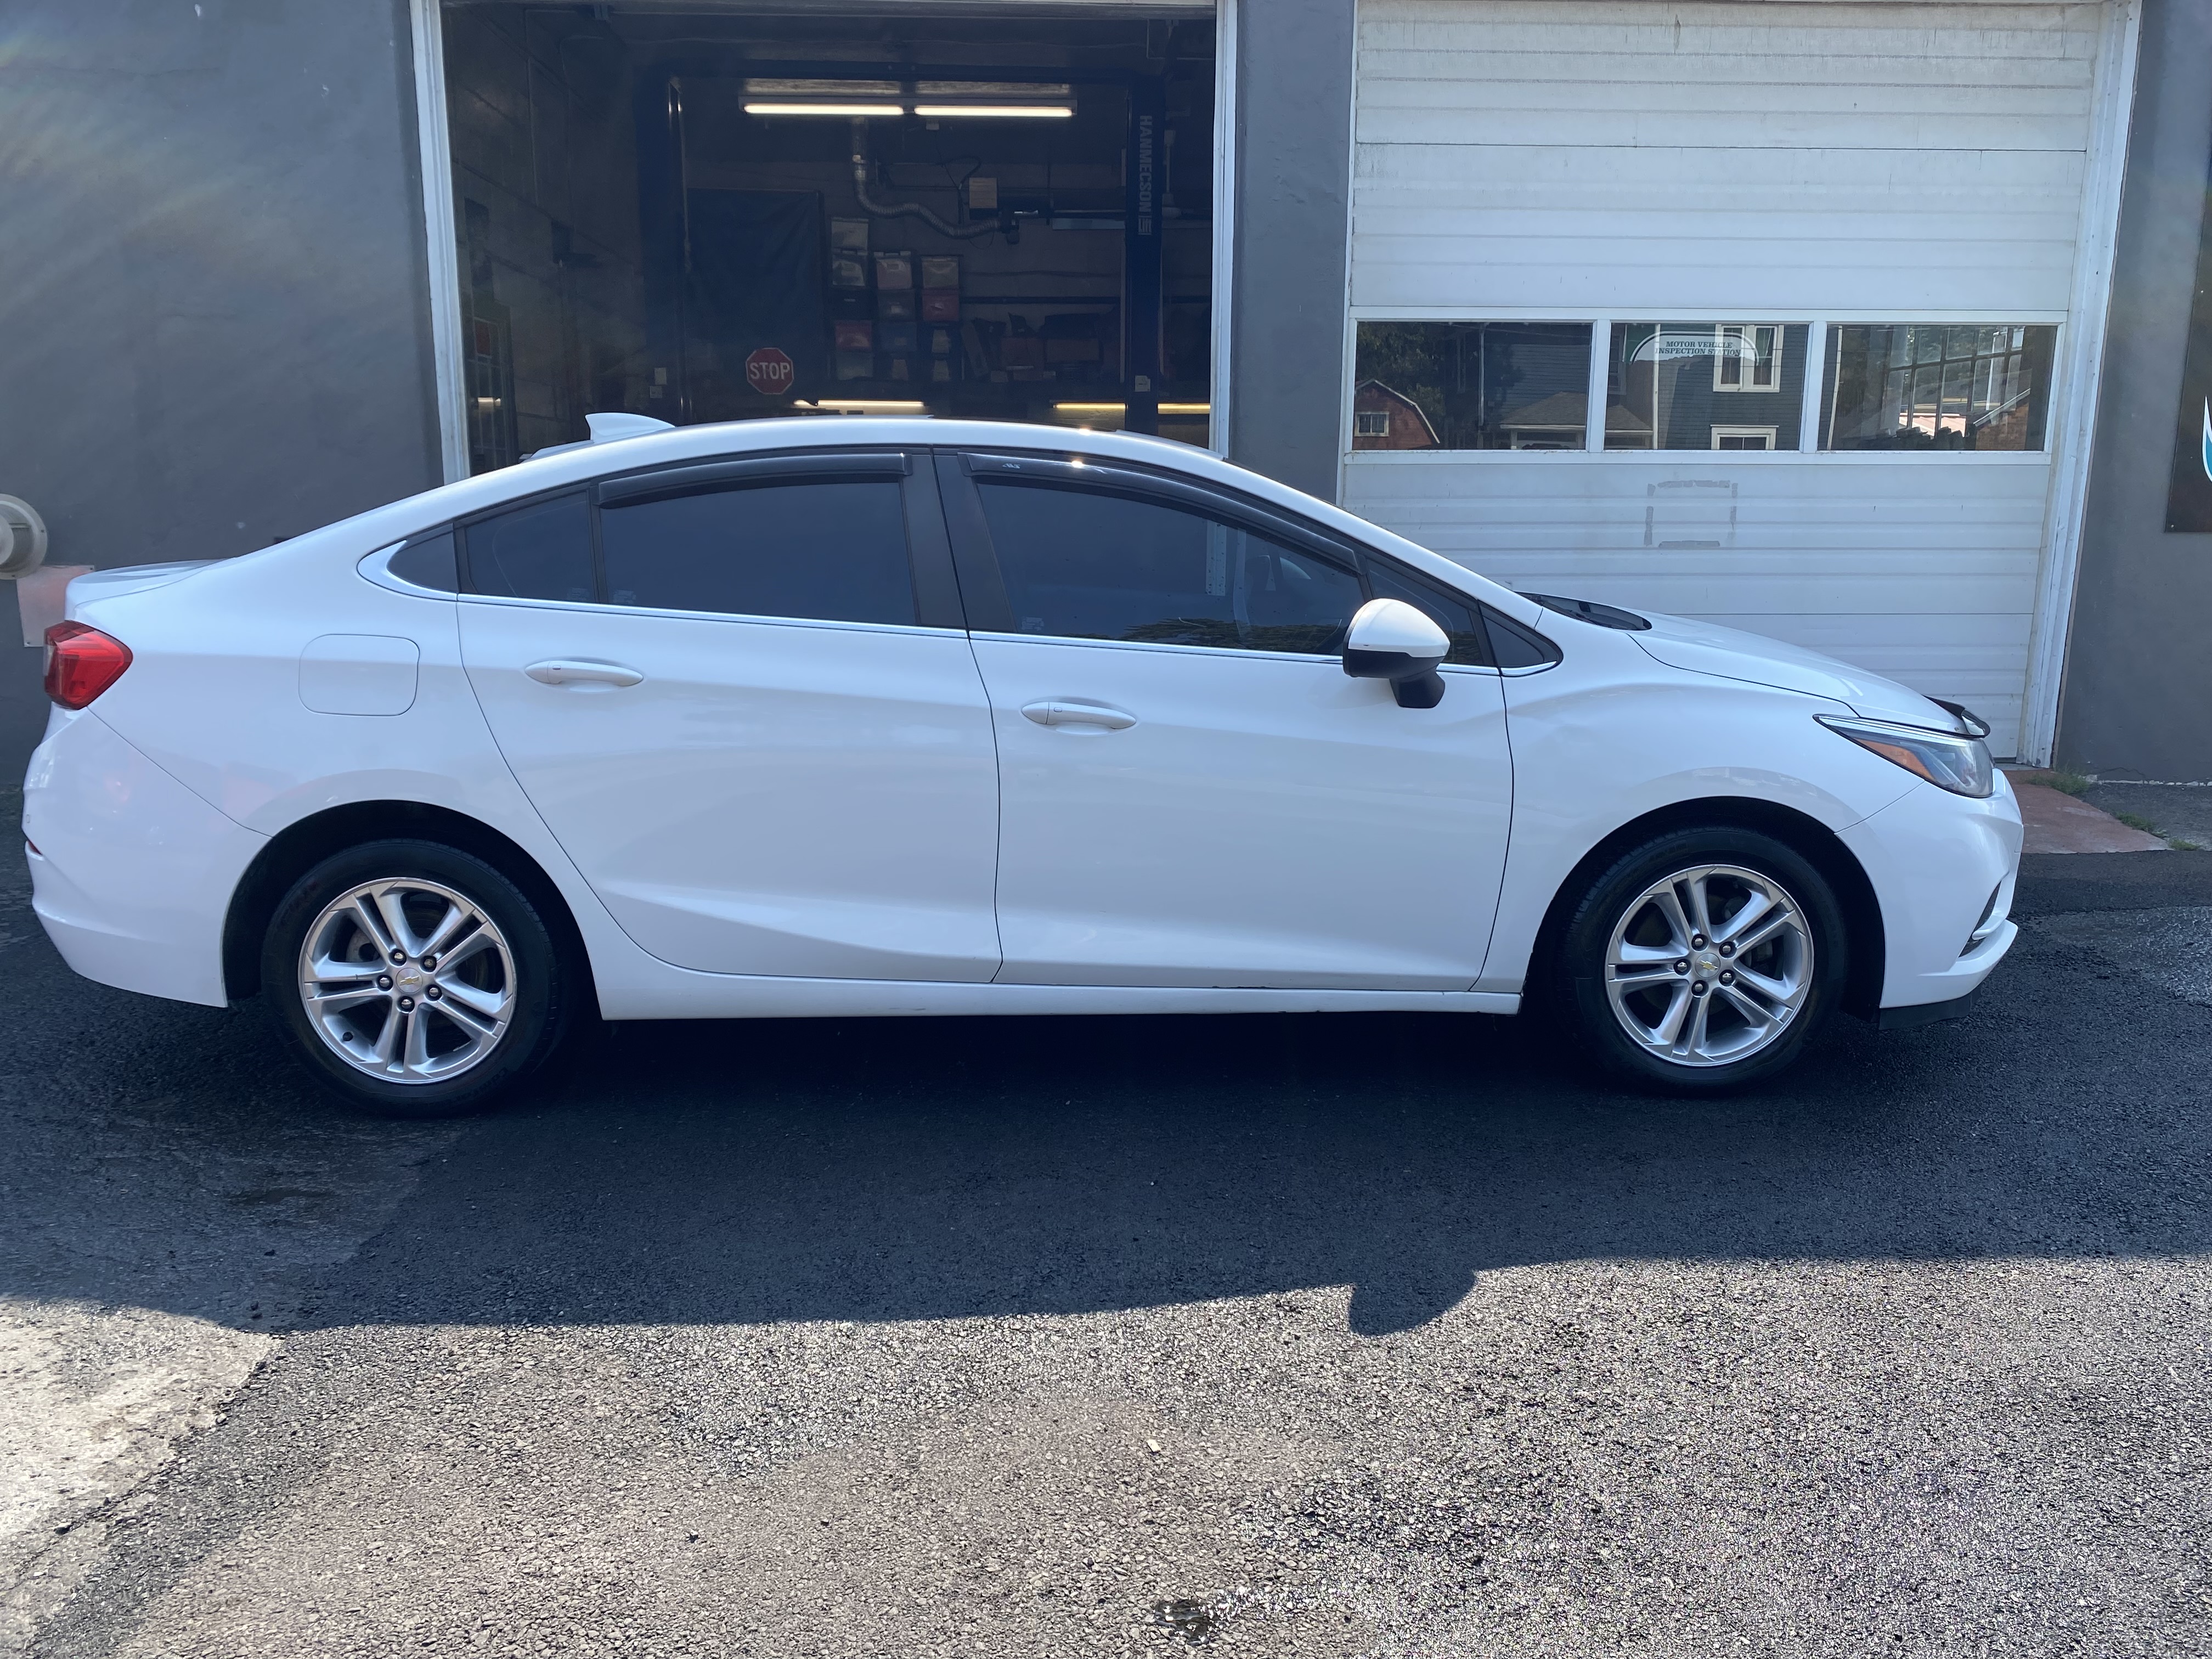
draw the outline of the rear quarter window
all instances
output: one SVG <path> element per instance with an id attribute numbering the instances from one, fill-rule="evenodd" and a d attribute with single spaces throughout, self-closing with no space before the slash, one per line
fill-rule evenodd
<path id="1" fill-rule="evenodd" d="M 535 501 L 466 526 L 463 536 L 469 592 L 498 597 L 589 602 L 595 597 L 590 511 L 584 493 L 577 493 Z"/>

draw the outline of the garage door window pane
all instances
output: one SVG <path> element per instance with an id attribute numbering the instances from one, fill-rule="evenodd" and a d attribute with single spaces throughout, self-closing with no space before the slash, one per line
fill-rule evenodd
<path id="1" fill-rule="evenodd" d="M 617 605 L 739 615 L 884 623 L 913 623 L 916 618 L 899 484 L 894 481 L 796 482 L 603 507 L 601 543 L 610 600 Z"/>
<path id="2" fill-rule="evenodd" d="M 470 525 L 465 533 L 470 587 L 473 592 L 503 597 L 587 602 L 593 598 L 589 509 L 580 494 L 533 503 L 501 515 Z"/>
<path id="3" fill-rule="evenodd" d="M 1798 448 L 1808 326 L 1753 321 L 1689 323 L 1652 321 L 1613 324 L 1608 350 L 1605 443 L 1607 449 L 1653 449 L 1732 452 L 1792 450 Z"/>
<path id="4" fill-rule="evenodd" d="M 2046 325 L 1832 325 L 1824 387 L 1822 447 L 1835 450 L 1920 451 L 2039 451 L 2045 447 L 2047 401 L 2056 329 Z"/>
<path id="5" fill-rule="evenodd" d="M 1355 451 L 1429 449 L 1580 450 L 1584 447 L 1592 325 L 1586 323 L 1462 322 L 1364 322 L 1359 324 L 1352 447 Z"/>
<path id="6" fill-rule="evenodd" d="M 1038 635 L 1322 654 L 1334 653 L 1363 595 L 1355 573 L 1310 551 L 1285 545 L 1235 525 L 1152 501 L 1086 493 L 981 483 L 980 493 L 1018 632 Z"/>

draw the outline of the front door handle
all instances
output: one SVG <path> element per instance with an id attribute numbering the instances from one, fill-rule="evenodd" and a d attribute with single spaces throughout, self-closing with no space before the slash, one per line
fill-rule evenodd
<path id="1" fill-rule="evenodd" d="M 551 659 L 532 664 L 524 670 L 527 676 L 542 684 L 556 686 L 578 684 L 628 687 L 641 684 L 645 678 L 641 672 L 620 664 L 587 659 Z"/>
<path id="2" fill-rule="evenodd" d="M 1113 730 L 1125 730 L 1139 723 L 1134 716 L 1121 710 L 1103 705 L 1063 700 L 1042 700 L 1024 706 L 1020 712 L 1031 721 L 1046 726 L 1088 726 Z"/>

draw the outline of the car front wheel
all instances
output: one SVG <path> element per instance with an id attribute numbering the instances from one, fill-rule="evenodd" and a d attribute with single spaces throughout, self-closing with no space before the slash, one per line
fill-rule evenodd
<path id="1" fill-rule="evenodd" d="M 1847 941 L 1839 906 L 1826 879 L 1804 857 L 1778 841 L 1747 830 L 1718 827 L 1667 833 L 1622 855 L 1591 884 L 1567 922 L 1559 957 L 1563 998 L 1589 1055 L 1616 1076 L 1680 1093 L 1715 1093 L 1772 1076 L 1793 1062 L 1839 999 L 1847 971 Z"/>
<path id="2" fill-rule="evenodd" d="M 393 839 L 361 845 L 327 858 L 301 878 L 276 908 L 265 937 L 261 975 L 298 1056 L 321 1080 L 356 1104 L 386 1115 L 433 1118 L 477 1111 L 546 1058 L 563 1034 L 569 994 L 560 953 L 539 910 L 503 873 L 474 855 L 429 841 Z"/>

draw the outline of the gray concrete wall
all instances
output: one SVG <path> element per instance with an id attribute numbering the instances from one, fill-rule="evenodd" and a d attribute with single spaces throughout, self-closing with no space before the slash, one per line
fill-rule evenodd
<path id="1" fill-rule="evenodd" d="M 1231 320 L 1231 386 L 1229 435 L 1230 459 L 1323 498 L 1334 500 L 1339 481 L 1349 229 L 1352 107 L 1354 73 L 1354 0 L 1261 0 L 1241 9 L 1237 44 L 1235 169 L 1237 194 Z"/>
<path id="2" fill-rule="evenodd" d="M 112 566 L 235 554 L 434 484 L 439 478 L 410 39 L 406 0 L 179 0 L 156 6 L 100 0 L 9 0 L 0 76 L 0 214 L 8 253 L 0 287 L 0 491 L 27 498 L 50 523 L 50 563 Z M 0 598 L 0 772 L 15 780 L 45 719 L 38 652 L 21 647 L 13 595 Z"/>
<path id="3" fill-rule="evenodd" d="M 2115 778 L 2212 781 L 2212 536 L 2165 532 L 2167 484 L 2212 143 L 2212 10 L 2200 0 L 2146 0 L 2136 97 L 2120 222 L 2106 356 L 2057 743 L 2060 763 Z"/>

